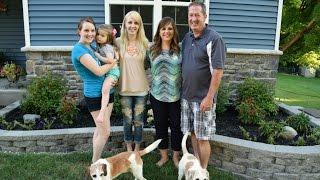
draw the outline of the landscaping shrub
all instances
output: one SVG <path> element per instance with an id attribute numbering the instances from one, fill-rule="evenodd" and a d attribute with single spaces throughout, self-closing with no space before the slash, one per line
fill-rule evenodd
<path id="1" fill-rule="evenodd" d="M 243 123 L 250 124 L 258 124 L 262 120 L 268 115 L 274 115 L 278 112 L 278 108 L 274 101 L 274 90 L 269 86 L 265 83 L 251 78 L 247 78 L 243 83 L 238 86 L 237 93 L 236 108 L 239 112 L 239 117 Z"/>
<path id="2" fill-rule="evenodd" d="M 280 135 L 284 130 L 284 123 L 280 122 L 272 121 L 261 121 L 259 125 L 260 125 L 259 129 L 260 133 L 260 135 L 266 137 L 269 144 L 275 144 L 276 139 L 280 137 Z"/>
<path id="3" fill-rule="evenodd" d="M 66 125 L 70 125 L 73 124 L 73 123 L 76 118 L 76 116 L 79 110 L 77 107 L 76 101 L 73 99 L 66 96 L 64 96 L 61 101 L 57 109 L 57 112 L 60 122 Z"/>
<path id="4" fill-rule="evenodd" d="M 290 116 L 285 120 L 287 124 L 293 128 L 300 134 L 305 135 L 309 133 L 311 129 L 310 122 L 310 118 L 306 115 L 304 113 L 300 113 L 300 114 Z"/>
<path id="5" fill-rule="evenodd" d="M 320 145 L 320 127 L 316 128 L 314 128 L 309 136 L 307 136 L 308 140 L 310 140 L 310 141 L 315 143 L 316 144 Z"/>
<path id="6" fill-rule="evenodd" d="M 112 113 L 112 117 L 116 118 L 117 119 L 121 119 L 122 117 L 122 112 L 120 100 L 120 96 L 117 90 L 116 90 L 114 94 L 114 100 Z"/>
<path id="7" fill-rule="evenodd" d="M 217 97 L 216 109 L 216 113 L 220 114 L 224 113 L 227 109 L 227 106 L 229 102 L 230 90 L 229 86 L 224 83 L 221 83 L 219 89 Z"/>
<path id="8" fill-rule="evenodd" d="M 59 106 L 63 97 L 65 96 L 68 90 L 66 82 L 61 76 L 52 74 L 48 74 L 34 78 L 29 86 L 28 86 L 26 95 L 22 101 L 21 107 L 24 113 L 33 113 L 41 115 L 43 117 L 49 117 L 55 114 L 56 110 Z"/>

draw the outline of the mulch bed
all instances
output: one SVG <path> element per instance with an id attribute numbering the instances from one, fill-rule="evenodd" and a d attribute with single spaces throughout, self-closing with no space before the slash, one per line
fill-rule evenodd
<path id="1" fill-rule="evenodd" d="M 240 129 L 239 126 L 241 126 L 247 130 L 251 136 L 257 136 L 257 142 L 262 142 L 267 143 L 266 138 L 258 136 L 259 130 L 257 125 L 247 125 L 241 124 L 239 119 L 237 117 L 238 113 L 233 107 L 229 107 L 225 113 L 221 114 L 217 114 L 216 125 L 217 130 L 216 133 L 220 135 L 237 138 L 244 139 L 244 138 Z M 87 108 L 83 107 L 78 107 L 80 110 L 78 114 L 76 119 L 72 125 L 66 126 L 61 125 L 61 123 L 53 123 L 51 129 L 75 128 L 86 127 L 93 127 L 95 126 L 92 118 Z M 16 109 L 16 110 L 8 114 L 5 121 L 10 122 L 16 120 L 23 123 L 23 115 L 20 109 Z M 121 118 L 111 117 L 111 126 L 122 126 L 122 122 Z M 281 139 L 277 139 L 275 144 L 288 145 L 293 145 L 293 141 L 288 141 Z M 36 121 L 36 125 L 33 129 L 43 129 L 45 122 L 41 119 Z M 280 121 L 286 118 L 288 115 L 281 111 L 280 110 L 275 119 Z M 306 140 L 307 145 L 315 145 L 307 141 Z M 17 126 L 17 130 L 22 129 L 21 127 Z M 3 127 L 0 123 L 0 129 L 3 129 Z"/>

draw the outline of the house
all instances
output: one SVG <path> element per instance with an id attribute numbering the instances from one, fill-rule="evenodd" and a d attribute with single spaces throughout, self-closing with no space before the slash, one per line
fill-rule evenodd
<path id="1" fill-rule="evenodd" d="M 181 37 L 189 30 L 187 20 L 187 7 L 191 0 L 172 1 L 152 0 L 79 0 L 75 1 L 71 0 L 24 0 L 20 1 L 16 0 L 1 0 L 8 4 L 8 16 L 4 13 L 0 12 L 1 31 L 0 42 L 0 49 L 6 48 L 5 40 L 12 38 L 11 41 L 16 41 L 15 47 L 15 53 L 21 53 L 16 50 L 20 48 L 25 53 L 26 57 L 24 62 L 26 66 L 28 78 L 41 74 L 47 71 L 52 71 L 64 75 L 68 80 L 71 89 L 70 93 L 76 95 L 81 94 L 81 81 L 71 65 L 70 54 L 73 45 L 78 39 L 76 32 L 76 28 L 80 18 L 86 16 L 92 16 L 97 24 L 110 23 L 114 25 L 119 31 L 124 15 L 131 10 L 138 10 L 142 16 L 147 36 L 151 42 L 152 37 L 161 18 L 165 16 L 170 16 L 175 19 Z M 277 70 L 279 57 L 282 53 L 279 49 L 279 41 L 283 0 L 203 0 L 207 7 L 208 17 L 208 24 L 211 26 L 223 36 L 227 44 L 228 51 L 224 79 L 233 89 L 246 77 L 251 76 L 275 84 L 275 77 Z M 23 16 L 17 16 L 17 22 L 10 21 L 11 16 L 10 9 L 21 7 L 18 14 L 23 12 Z M 6 26 L 13 26 L 6 31 L 7 35 L 3 35 L 3 23 Z M 17 32 L 21 33 L 24 28 L 24 36 L 20 35 L 18 40 L 13 38 Z M 22 37 L 25 43 L 19 43 Z"/>

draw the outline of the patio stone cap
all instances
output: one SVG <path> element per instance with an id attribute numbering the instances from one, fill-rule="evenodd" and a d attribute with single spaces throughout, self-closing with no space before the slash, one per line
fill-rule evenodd
<path id="1" fill-rule="evenodd" d="M 316 127 L 320 127 L 320 118 L 317 118 L 305 113 L 300 109 L 303 109 L 303 107 L 297 106 L 290 106 L 283 103 L 278 103 L 279 108 L 283 109 L 284 111 L 290 115 L 293 115 L 303 113 L 307 115 L 310 119 L 310 122 L 312 126 Z"/>
<path id="2" fill-rule="evenodd" d="M 267 151 L 271 153 L 279 154 L 284 153 L 291 153 L 303 155 L 304 154 L 315 154 L 320 155 L 320 145 L 310 146 L 295 146 L 279 145 L 275 145 L 258 142 L 255 142 L 236 138 L 219 135 L 215 135 L 214 140 L 214 141 L 222 143 L 227 143 L 230 145 L 232 145 L 240 147 L 246 147 L 244 148 L 259 150 L 263 151 Z"/>

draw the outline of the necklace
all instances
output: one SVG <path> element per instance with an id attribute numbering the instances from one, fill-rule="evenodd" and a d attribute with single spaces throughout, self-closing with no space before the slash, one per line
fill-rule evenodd
<path id="1" fill-rule="evenodd" d="M 134 56 L 138 54 L 139 52 L 138 47 L 137 49 L 136 45 L 132 44 L 129 44 L 126 49 L 126 51 L 130 56 Z"/>

